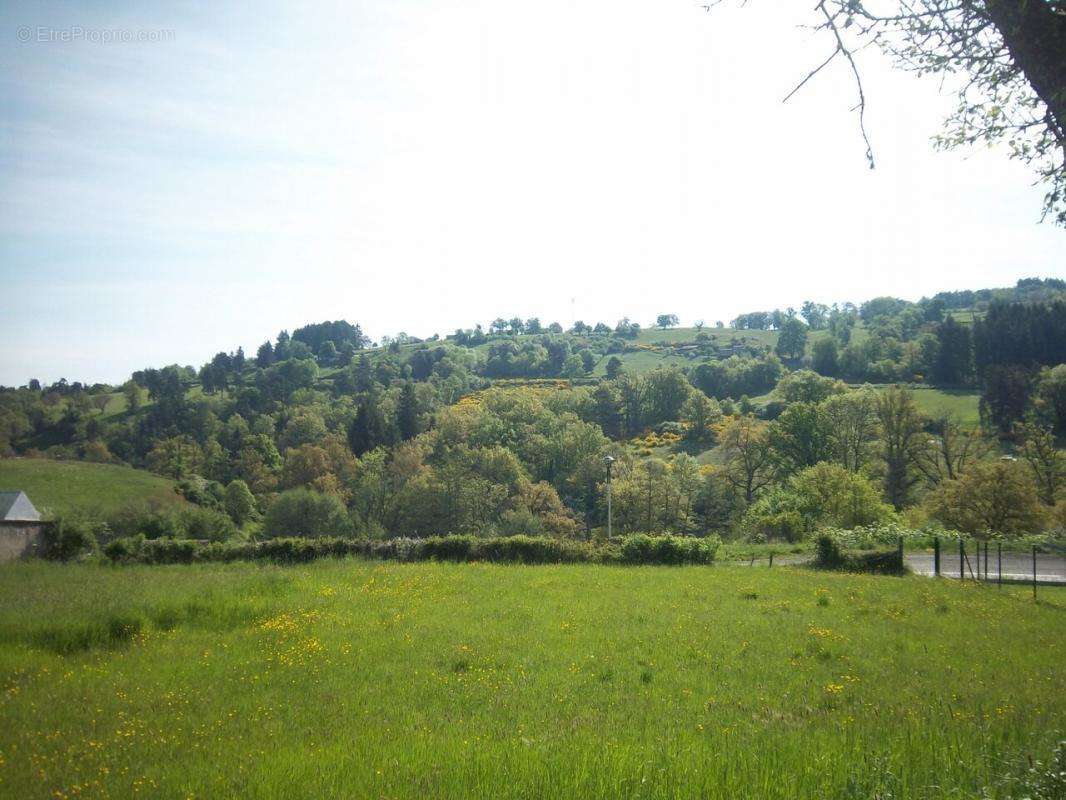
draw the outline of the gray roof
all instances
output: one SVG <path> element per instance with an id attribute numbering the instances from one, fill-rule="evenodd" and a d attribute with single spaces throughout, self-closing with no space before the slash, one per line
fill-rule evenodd
<path id="1" fill-rule="evenodd" d="M 40 521 L 41 515 L 22 491 L 0 491 L 0 521 Z"/>

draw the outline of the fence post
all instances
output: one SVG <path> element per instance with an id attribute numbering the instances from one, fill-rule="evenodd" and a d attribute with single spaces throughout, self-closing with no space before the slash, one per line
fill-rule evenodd
<path id="1" fill-rule="evenodd" d="M 965 574 L 964 570 L 965 560 L 965 551 L 963 538 L 960 535 L 959 542 L 959 575 L 960 581 L 965 580 Z"/>
<path id="2" fill-rule="evenodd" d="M 1033 587 L 1033 595 L 1035 601 L 1037 597 L 1037 567 L 1036 548 L 1035 545 L 1032 549 L 1032 565 Z"/>
<path id="3" fill-rule="evenodd" d="M 939 577 L 941 573 L 941 562 L 940 541 L 938 536 L 934 536 L 934 576 Z"/>
<path id="4" fill-rule="evenodd" d="M 773 560 L 774 555 L 772 551 L 769 556 L 769 567 L 772 568 Z"/>
<path id="5" fill-rule="evenodd" d="M 988 552 L 989 544 L 986 540 L 984 551 L 984 572 L 985 580 L 988 581 Z"/>
<path id="6" fill-rule="evenodd" d="M 998 584 L 1001 589 L 1002 587 L 1002 543 L 997 541 L 997 562 Z"/>

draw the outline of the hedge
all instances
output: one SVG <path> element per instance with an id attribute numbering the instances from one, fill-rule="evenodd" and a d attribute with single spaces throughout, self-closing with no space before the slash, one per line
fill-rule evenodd
<path id="1" fill-rule="evenodd" d="M 325 557 L 360 556 L 380 560 L 518 563 L 525 564 L 586 563 L 662 564 L 668 565 L 713 563 L 720 541 L 715 537 L 704 539 L 670 536 L 650 536 L 641 534 L 624 537 L 619 544 L 598 545 L 584 542 L 531 536 L 487 537 L 456 535 L 416 539 L 403 537 L 383 540 L 326 537 L 314 538 L 291 537 L 229 544 L 175 539 L 146 539 L 140 536 L 112 540 L 102 551 L 114 563 L 160 564 L 262 560 L 278 563 L 302 563 Z"/>
<path id="2" fill-rule="evenodd" d="M 906 572 L 901 552 L 897 547 L 891 550 L 854 552 L 842 549 L 839 540 L 830 534 L 821 534 L 816 541 L 816 553 L 813 565 L 817 568 L 850 572 L 900 575 Z"/>

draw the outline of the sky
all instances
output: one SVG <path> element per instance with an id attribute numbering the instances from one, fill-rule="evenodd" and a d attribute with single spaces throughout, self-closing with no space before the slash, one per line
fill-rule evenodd
<path id="1" fill-rule="evenodd" d="M 1022 276 L 1066 276 L 1066 234 L 1039 220 L 1043 193 L 1027 170 L 995 149 L 936 153 L 929 142 L 953 103 L 936 81 L 899 72 L 872 50 L 860 55 L 877 168 L 868 170 L 854 112 L 854 87 L 843 64 L 830 67 L 787 104 L 781 98 L 828 53 L 829 42 L 798 25 L 810 20 L 810 2 L 727 3 L 710 11 L 689 0 L 368 0 L 342 3 L 20 3 L 0 1 L 0 385 L 22 385 L 31 378 L 118 382 L 143 366 L 204 363 L 219 350 L 253 352 L 260 342 L 311 321 L 346 318 L 372 335 L 441 335 L 501 316 L 611 323 L 625 316 L 648 325 L 661 312 L 711 322 L 756 309 L 861 300 L 888 294 L 914 299 L 943 290 L 1011 285 Z"/>

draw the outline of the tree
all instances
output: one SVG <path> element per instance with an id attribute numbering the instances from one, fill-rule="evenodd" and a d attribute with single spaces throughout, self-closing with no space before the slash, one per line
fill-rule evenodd
<path id="1" fill-rule="evenodd" d="M 616 356 L 611 356 L 608 360 L 605 367 L 607 380 L 613 380 L 619 376 L 623 368 L 623 363 L 621 359 Z"/>
<path id="2" fill-rule="evenodd" d="M 774 393 L 787 403 L 800 402 L 821 402 L 834 394 L 845 392 L 848 388 L 840 381 L 821 376 L 810 370 L 798 370 L 788 374 L 778 382 Z"/>
<path id="3" fill-rule="evenodd" d="M 1004 435 L 1010 432 L 1015 424 L 1023 419 L 1028 409 L 1032 390 L 1032 381 L 1030 373 L 1023 366 L 1009 365 L 1003 366 L 998 365 L 988 367 L 985 372 L 985 385 L 980 399 L 979 408 L 981 418 L 986 427 Z"/>
<path id="4" fill-rule="evenodd" d="M 351 526 L 345 507 L 337 497 L 300 488 L 282 492 L 268 509 L 263 522 L 263 534 L 268 537 L 294 536 L 299 537 L 343 536 L 351 533 Z"/>
<path id="5" fill-rule="evenodd" d="M 922 418 L 909 392 L 898 385 L 879 394 L 877 407 L 884 464 L 884 490 L 888 500 L 898 511 L 906 505 L 912 489 L 918 480 L 915 473 L 915 465 L 922 443 Z"/>
<path id="6" fill-rule="evenodd" d="M 655 369 L 647 374 L 644 379 L 645 387 L 645 424 L 656 425 L 663 421 L 678 420 L 682 406 L 693 389 L 680 369 L 667 367 Z"/>
<path id="7" fill-rule="evenodd" d="M 787 476 L 833 457 L 828 420 L 817 404 L 800 402 L 790 405 L 770 426 L 770 441 L 781 472 Z"/>
<path id="8" fill-rule="evenodd" d="M 256 365 L 260 368 L 264 368 L 269 366 L 274 363 L 275 357 L 274 349 L 270 341 L 266 341 L 257 349 L 256 360 Z"/>
<path id="9" fill-rule="evenodd" d="M 595 420 L 600 426 L 604 434 L 611 439 L 620 439 L 624 433 L 623 426 L 623 417 L 621 401 L 617 388 L 610 382 L 599 382 L 592 394 L 592 398 L 594 405 L 593 415 Z"/>
<path id="10" fill-rule="evenodd" d="M 1043 524 L 1043 515 L 1035 486 L 1027 470 L 1021 463 L 1002 459 L 979 464 L 957 480 L 946 481 L 929 497 L 928 506 L 933 516 L 949 527 L 968 533 L 980 535 L 1018 535 L 1037 532 Z"/>
<path id="11" fill-rule="evenodd" d="M 254 518 L 256 511 L 256 502 L 247 484 L 242 480 L 237 479 L 232 481 L 226 486 L 224 497 L 224 507 L 226 512 L 236 525 L 242 526 L 248 521 Z"/>
<path id="12" fill-rule="evenodd" d="M 973 374 L 972 342 L 969 328 L 958 323 L 950 316 L 937 328 L 936 335 L 938 344 L 936 357 L 933 363 L 932 374 L 934 381 L 940 384 L 957 386 L 969 384 Z"/>
<path id="13" fill-rule="evenodd" d="M 801 321 L 794 317 L 788 317 L 782 321 L 775 351 L 779 357 L 796 359 L 802 357 L 805 351 L 807 338 L 807 326 Z"/>
<path id="14" fill-rule="evenodd" d="M 1056 448 L 1055 440 L 1050 429 L 1030 422 L 1020 426 L 1017 433 L 1020 443 L 1020 452 L 1023 459 L 1029 467 L 1041 500 L 1045 504 L 1050 506 L 1055 504 L 1061 487 L 1066 483 L 1066 454 Z"/>
<path id="15" fill-rule="evenodd" d="M 406 381 L 402 389 L 397 410 L 397 426 L 401 440 L 411 439 L 419 433 L 419 406 L 414 382 Z"/>
<path id="16" fill-rule="evenodd" d="M 709 441 L 713 436 L 716 427 L 722 419 L 722 411 L 717 401 L 708 397 L 701 392 L 692 392 L 682 407 L 681 417 L 687 426 L 685 434 L 687 439 L 697 442 Z"/>
<path id="17" fill-rule="evenodd" d="M 803 303 L 800 313 L 809 326 L 811 330 L 821 330 L 827 327 L 828 322 L 829 308 L 823 304 L 817 304 L 809 300 Z"/>
<path id="18" fill-rule="evenodd" d="M 915 465 L 931 484 L 935 486 L 946 480 L 955 480 L 965 473 L 972 464 L 984 458 L 990 450 L 989 444 L 979 432 L 972 432 L 964 428 L 958 420 L 950 415 L 944 414 L 931 421 L 929 427 L 932 432 L 924 447 L 917 447 Z"/>
<path id="19" fill-rule="evenodd" d="M 759 491 L 771 483 L 773 462 L 767 424 L 750 416 L 730 417 L 721 427 L 718 438 L 726 460 L 725 477 L 747 504 L 752 503 Z"/>
<path id="20" fill-rule="evenodd" d="M 128 410 L 135 412 L 142 406 L 142 398 L 141 389 L 136 382 L 131 380 L 123 384 L 122 390 L 125 397 Z"/>
<path id="21" fill-rule="evenodd" d="M 1036 387 L 1032 397 L 1035 416 L 1057 436 L 1066 437 L 1066 364 L 1060 364 L 1052 368 L 1045 368 L 1038 376 Z"/>
<path id="22" fill-rule="evenodd" d="M 348 430 L 348 442 L 355 455 L 359 456 L 380 446 L 393 444 L 394 438 L 394 429 L 385 415 L 377 392 L 371 392 L 362 401 Z"/>
<path id="23" fill-rule="evenodd" d="M 1002 141 L 1008 144 L 1010 156 L 1029 165 L 1048 188 L 1044 211 L 1060 224 L 1066 224 L 1066 90 L 1066 4 L 1059 0 L 904 0 L 875 4 L 868 0 L 823 0 L 815 5 L 816 28 L 826 34 L 831 48 L 827 59 L 810 72 L 787 97 L 791 97 L 820 71 L 839 58 L 846 63 L 856 81 L 858 120 L 872 169 L 875 155 L 865 128 L 866 96 L 855 54 L 869 43 L 880 47 L 900 68 L 943 78 L 960 73 L 958 102 L 936 144 L 942 149 L 980 143 Z"/>
<path id="24" fill-rule="evenodd" d="M 827 336 L 814 342 L 812 349 L 812 358 L 811 365 L 814 371 L 824 376 L 835 377 L 839 374 L 838 349 L 835 339 Z"/>
<path id="25" fill-rule="evenodd" d="M 662 314 L 657 317 L 656 322 L 657 326 L 664 330 L 668 328 L 677 326 L 679 323 L 679 317 L 675 314 Z"/>
<path id="26" fill-rule="evenodd" d="M 856 472 L 862 469 L 869 460 L 871 447 L 878 434 L 878 413 L 877 394 L 871 389 L 867 388 L 831 396 L 821 406 L 828 426 L 830 447 L 834 455 L 834 460 L 846 469 Z"/>

